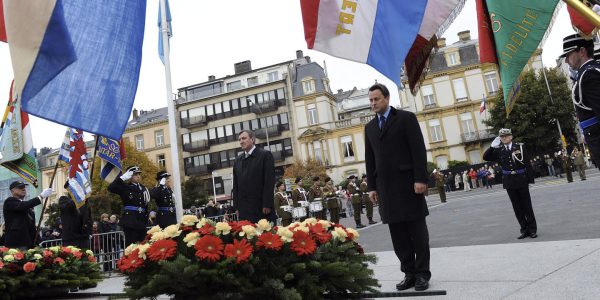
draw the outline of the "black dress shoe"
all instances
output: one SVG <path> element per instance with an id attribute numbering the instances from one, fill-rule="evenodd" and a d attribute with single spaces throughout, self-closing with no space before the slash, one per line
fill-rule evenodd
<path id="1" fill-rule="evenodd" d="M 531 233 L 529 236 L 532 238 L 536 238 L 539 236 L 535 233 Z"/>
<path id="2" fill-rule="evenodd" d="M 368 224 L 371 225 L 379 223 L 378 222 L 371 220 L 370 220 Z"/>
<path id="3" fill-rule="evenodd" d="M 415 290 L 418 291 L 423 291 L 428 289 L 429 285 L 428 280 L 421 277 L 417 277 L 415 283 Z"/>
<path id="4" fill-rule="evenodd" d="M 397 290 L 401 291 L 404 290 L 414 287 L 416 281 L 414 277 L 405 277 L 401 282 L 396 285 Z"/>
<path id="5" fill-rule="evenodd" d="M 523 239 L 529 236 L 529 233 L 523 233 L 517 238 L 519 239 Z"/>
<path id="6" fill-rule="evenodd" d="M 366 225 L 358 224 L 357 224 L 355 228 L 358 228 L 356 229 L 360 228 L 364 228 L 365 226 Z"/>

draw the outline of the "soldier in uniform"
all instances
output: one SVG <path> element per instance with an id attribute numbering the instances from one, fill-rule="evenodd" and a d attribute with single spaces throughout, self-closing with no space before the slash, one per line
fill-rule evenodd
<path id="1" fill-rule="evenodd" d="M 576 108 L 576 113 L 593 161 L 598 168 L 600 168 L 600 62 L 594 60 L 594 45 L 593 40 L 584 38 L 578 34 L 574 34 L 568 36 L 563 39 L 563 53 L 560 57 L 566 57 L 565 61 L 571 69 L 575 71 L 575 78 L 572 91 L 573 102 Z"/>
<path id="2" fill-rule="evenodd" d="M 277 182 L 275 188 L 276 186 L 276 191 L 274 199 L 275 199 L 275 207 L 277 214 L 281 220 L 282 226 L 287 226 L 291 224 L 292 220 L 292 216 L 291 212 L 283 210 L 282 206 L 293 206 L 293 202 L 289 199 L 287 194 L 285 191 L 285 185 L 281 182 Z"/>
<path id="3" fill-rule="evenodd" d="M 303 187 L 303 182 L 302 178 L 298 177 L 297 177 L 295 181 L 296 186 L 292 192 L 292 199 L 294 207 L 299 207 L 301 206 L 299 202 L 300 201 L 308 201 L 307 193 L 306 192 Z M 305 217 L 300 219 L 303 220 L 307 218 Z"/>
<path id="4" fill-rule="evenodd" d="M 325 185 L 323 188 L 323 193 L 326 200 L 326 208 L 329 210 L 330 220 L 333 223 L 339 223 L 339 205 L 335 187 L 333 186 L 333 182 L 329 176 L 325 180 Z"/>
<path id="5" fill-rule="evenodd" d="M 147 231 L 146 227 L 148 216 L 148 204 L 150 200 L 150 194 L 147 188 L 141 184 L 141 169 L 137 166 L 130 166 L 122 176 L 118 177 L 108 186 L 108 190 L 113 193 L 118 194 L 123 202 L 123 211 L 119 224 L 123 229 L 125 236 L 125 246 L 144 240 Z"/>
<path id="6" fill-rule="evenodd" d="M 319 201 L 322 203 L 323 199 L 323 191 L 320 183 L 320 179 L 318 176 L 314 176 L 316 177 L 313 177 L 313 185 L 312 185 L 308 194 L 308 198 L 310 202 Z M 326 219 L 325 213 L 324 209 L 320 211 L 314 213 L 314 217 L 318 219 Z"/>
<path id="7" fill-rule="evenodd" d="M 362 176 L 362 181 L 360 185 L 360 189 L 362 200 L 366 207 L 366 214 L 369 221 L 368 224 L 372 225 L 378 223 L 373 220 L 373 205 L 372 201 L 370 201 L 368 193 L 367 175 L 366 174 Z"/>
<path id="8" fill-rule="evenodd" d="M 528 237 L 537 238 L 537 226 L 532 206 L 529 190 L 529 183 L 534 183 L 534 177 L 533 170 L 522 144 L 516 144 L 511 141 L 513 137 L 510 129 L 503 128 L 499 130 L 499 135 L 492 143 L 490 148 L 484 152 L 483 159 L 487 161 L 495 161 L 499 162 L 502 168 L 503 180 L 503 186 L 507 191 L 509 197 L 515 214 L 520 226 L 520 235 L 517 239 L 522 239 Z"/>
<path id="9" fill-rule="evenodd" d="M 348 177 L 349 182 L 347 186 L 347 189 L 351 196 L 351 200 L 352 206 L 354 213 L 354 217 L 356 224 L 356 228 L 361 228 L 365 227 L 361 222 L 361 216 L 362 204 L 360 192 L 358 188 L 355 183 L 356 175 L 352 175 Z"/>
<path id="10" fill-rule="evenodd" d="M 444 174 L 435 170 L 434 169 L 433 175 L 436 183 L 436 187 L 442 203 L 445 203 L 446 201 L 445 185 L 445 181 Z"/>
<path id="11" fill-rule="evenodd" d="M 151 198 L 155 200 L 157 207 L 157 218 L 158 224 L 162 229 L 170 225 L 177 224 L 177 220 L 175 206 L 173 196 L 173 192 L 170 186 L 170 182 L 169 177 L 172 175 L 167 172 L 163 170 L 158 172 L 156 178 L 158 182 L 157 186 L 153 188 L 150 192 Z"/>

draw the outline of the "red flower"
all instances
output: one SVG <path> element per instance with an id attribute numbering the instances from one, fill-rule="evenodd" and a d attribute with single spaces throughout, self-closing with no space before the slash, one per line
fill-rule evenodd
<path id="1" fill-rule="evenodd" d="M 174 256 L 177 251 L 177 242 L 173 240 L 168 239 L 164 240 L 159 240 L 155 242 L 147 249 L 147 253 L 149 260 L 154 261 L 166 260 Z"/>
<path id="2" fill-rule="evenodd" d="M 64 264 L 65 262 L 62 258 L 58 257 L 54 259 L 54 263 L 59 264 Z"/>
<path id="3" fill-rule="evenodd" d="M 188 233 L 194 230 L 195 229 L 191 226 L 182 226 L 181 228 L 182 232 L 187 233 Z"/>
<path id="4" fill-rule="evenodd" d="M 117 262 L 117 266 L 121 272 L 126 273 L 131 272 L 142 266 L 144 262 L 143 259 L 139 258 L 139 249 L 136 249 L 127 256 L 123 257 Z"/>
<path id="5" fill-rule="evenodd" d="M 0 269 L 3 269 L 4 268 L 4 264 L 1 260 L 0 262 Z"/>
<path id="6" fill-rule="evenodd" d="M 23 270 L 27 273 L 34 271 L 36 267 L 36 264 L 32 262 L 28 262 L 23 265 Z"/>
<path id="7" fill-rule="evenodd" d="M 199 258 L 210 262 L 214 262 L 218 261 L 223 253 L 223 247 L 224 249 L 223 243 L 220 238 L 212 235 L 206 235 L 197 240 L 194 246 L 197 251 L 196 251 L 195 255 Z"/>
<path id="8" fill-rule="evenodd" d="M 317 239 L 318 242 L 322 244 L 327 243 L 332 237 L 331 233 L 326 229 L 325 229 L 321 223 L 317 223 L 317 224 L 310 226 L 309 227 L 309 231 L 313 237 Z"/>
<path id="9" fill-rule="evenodd" d="M 75 258 L 80 259 L 81 259 L 82 255 L 82 252 L 78 251 L 73 251 L 72 253 Z"/>
<path id="10" fill-rule="evenodd" d="M 52 257 L 53 256 L 53 252 L 49 250 L 43 250 L 43 257 L 48 258 L 48 257 Z"/>
<path id="11" fill-rule="evenodd" d="M 97 261 L 95 257 L 90 255 L 89 257 L 88 255 L 88 260 L 89 262 L 96 263 L 96 261 Z"/>
<path id="12" fill-rule="evenodd" d="M 255 226 L 255 224 L 250 222 L 251 221 L 243 220 L 242 221 L 236 222 L 231 222 L 228 224 L 232 227 L 232 231 L 235 233 L 239 233 L 242 229 L 243 226 L 248 225 Z"/>
<path id="13" fill-rule="evenodd" d="M 283 244 L 279 235 L 271 233 L 272 232 L 266 232 L 268 233 L 264 233 L 258 237 L 258 239 L 256 243 L 257 247 L 262 247 L 266 249 L 275 250 L 280 250 Z"/>
<path id="14" fill-rule="evenodd" d="M 345 230 L 345 231 L 347 234 L 347 240 L 348 240 L 352 241 L 354 238 L 354 234 Z"/>
<path id="15" fill-rule="evenodd" d="M 2 252 L 3 253 L 8 251 L 10 249 L 4 246 L 3 246 L 1 247 L 0 248 L 0 252 Z"/>
<path id="16" fill-rule="evenodd" d="M 311 238 L 309 234 L 302 231 L 295 231 L 293 237 L 293 241 L 290 245 L 290 249 L 298 255 L 309 255 L 314 253 L 316 249 L 316 242 Z"/>
<path id="17" fill-rule="evenodd" d="M 18 252 L 13 255 L 13 256 L 15 259 L 16 260 L 22 260 L 24 258 L 24 254 L 22 252 Z"/>
<path id="18" fill-rule="evenodd" d="M 246 239 L 239 241 L 236 238 L 232 244 L 226 244 L 224 252 L 225 256 L 229 258 L 235 257 L 238 264 L 244 262 L 248 260 L 253 251 L 252 245 L 248 243 Z"/>
<path id="19" fill-rule="evenodd" d="M 354 243 L 354 244 L 356 248 L 359 253 L 360 254 L 364 254 L 364 250 L 361 245 L 355 242 Z"/>
<path id="20" fill-rule="evenodd" d="M 206 223 L 200 228 L 196 231 L 198 232 L 202 235 L 207 235 L 211 234 L 215 231 L 215 227 L 208 223 Z"/>
<path id="21" fill-rule="evenodd" d="M 63 247 L 62 246 L 61 251 L 66 253 L 70 253 L 73 251 L 69 248 L 67 247 Z"/>

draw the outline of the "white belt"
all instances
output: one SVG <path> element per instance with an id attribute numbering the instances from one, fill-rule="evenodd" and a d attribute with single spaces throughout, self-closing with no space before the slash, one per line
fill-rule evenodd
<path id="1" fill-rule="evenodd" d="M 320 201 L 323 199 L 321 198 L 314 198 L 313 201 Z"/>
<path id="2" fill-rule="evenodd" d="M 355 196 L 359 196 L 361 194 L 357 193 L 355 193 L 351 195 Z"/>

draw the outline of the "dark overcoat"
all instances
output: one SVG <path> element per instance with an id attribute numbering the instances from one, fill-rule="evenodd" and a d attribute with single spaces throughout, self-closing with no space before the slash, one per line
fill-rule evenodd
<path id="1" fill-rule="evenodd" d="M 124 209 L 119 224 L 122 228 L 135 229 L 141 230 L 146 228 L 148 219 L 148 204 L 150 197 L 148 189 L 140 183 L 139 186 L 132 183 L 126 183 L 118 176 L 108 187 L 109 191 L 118 195 L 119 195 L 123 203 Z M 129 210 L 125 207 L 135 207 L 140 210 Z"/>
<path id="2" fill-rule="evenodd" d="M 3 212 L 5 223 L 5 246 L 11 248 L 31 248 L 34 242 L 36 233 L 35 216 L 32 208 L 42 203 L 39 197 L 34 198 L 30 200 L 22 201 L 20 199 L 11 196 L 4 201 Z"/>
<path id="3" fill-rule="evenodd" d="M 158 225 L 162 228 L 166 228 L 166 227 L 177 223 L 175 205 L 173 197 L 173 191 L 168 187 L 164 185 L 159 185 L 150 191 L 151 198 L 154 199 L 157 206 L 158 207 L 157 216 Z"/>
<path id="4" fill-rule="evenodd" d="M 529 158 L 528 152 L 518 144 L 512 143 L 510 150 L 508 151 L 504 145 L 498 148 L 493 148 L 491 147 L 484 152 L 483 159 L 487 161 L 494 161 L 499 163 L 502 169 L 503 174 L 502 175 L 503 187 L 506 189 L 513 189 L 528 188 L 529 183 L 534 183 L 535 174 L 534 173 Z M 513 158 L 514 154 L 518 159 Z M 509 173 L 516 173 L 514 174 L 507 174 Z"/>
<path id="5" fill-rule="evenodd" d="M 416 116 L 410 112 L 398 110 L 392 107 L 383 129 L 379 130 L 378 117 L 373 118 L 365 127 L 365 155 L 367 174 L 368 191 L 377 191 L 379 199 L 379 210 L 383 223 L 391 223 L 420 220 L 429 214 L 424 195 L 414 193 L 414 182 L 428 184 L 426 151 L 422 134 Z"/>

